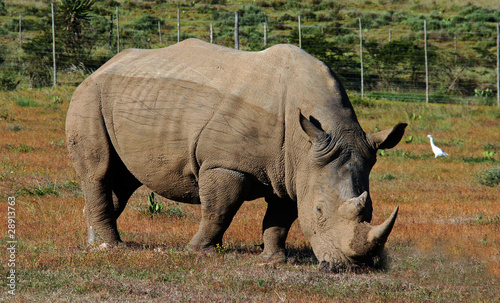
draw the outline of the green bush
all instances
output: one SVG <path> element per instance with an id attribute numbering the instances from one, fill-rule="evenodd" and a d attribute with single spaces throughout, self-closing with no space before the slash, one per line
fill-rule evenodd
<path id="1" fill-rule="evenodd" d="M 478 180 L 481 184 L 492 187 L 497 186 L 500 182 L 500 165 L 499 165 L 492 167 L 481 172 L 477 175 Z"/>
<path id="2" fill-rule="evenodd" d="M 8 72 L 2 71 L 0 71 L 0 91 L 11 91 L 16 89 L 20 82 L 20 80 L 13 74 Z"/>

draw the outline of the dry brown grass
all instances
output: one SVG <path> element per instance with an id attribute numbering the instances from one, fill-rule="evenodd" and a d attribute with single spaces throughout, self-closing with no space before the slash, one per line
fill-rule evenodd
<path id="1" fill-rule="evenodd" d="M 380 223 L 396 205 L 400 205 L 400 214 L 387 245 L 390 266 L 388 270 L 337 274 L 316 272 L 317 265 L 297 222 L 293 226 L 288 239 L 290 262 L 276 267 L 260 266 L 258 260 L 261 240 L 261 224 L 266 204 L 261 200 L 245 203 L 225 236 L 226 246 L 218 253 L 206 256 L 188 253 L 183 249 L 197 229 L 200 214 L 197 206 L 182 205 L 183 218 L 164 214 L 151 216 L 144 213 L 148 190 L 142 187 L 133 197 L 118 223 L 123 239 L 133 243 L 130 248 L 102 251 L 85 247 L 86 229 L 82 216 L 83 199 L 64 145 L 64 120 L 72 88 L 59 88 L 0 94 L 0 149 L 0 217 L 5 223 L 7 216 L 7 197 L 16 196 L 18 249 L 16 257 L 17 296 L 9 297 L 5 281 L 0 284 L 0 300 L 14 299 L 18 302 L 112 301 L 247 302 L 339 302 L 368 301 L 372 302 L 493 301 L 500 299 L 498 289 L 500 274 L 500 187 L 484 187 L 475 178 L 476 173 L 499 163 L 500 143 L 500 109 L 490 107 L 409 104 L 378 102 L 372 108 L 356 108 L 362 125 L 368 132 L 389 127 L 399 121 L 410 123 L 405 140 L 413 139 L 380 156 L 371 176 L 371 193 L 374 204 L 374 223 Z M 449 158 L 433 159 L 426 136 L 431 132 L 438 145 L 450 154 Z M 20 107 L 15 101 L 21 97 L 37 101 L 37 106 Z M 497 149 L 492 159 L 483 159 L 485 147 Z M 2 239 L 7 240 L 6 223 L 0 225 Z M 1 268 L 5 274 L 9 270 L 6 261 L 2 261 Z M 55 104 L 53 96 L 61 97 L 63 104 Z"/>

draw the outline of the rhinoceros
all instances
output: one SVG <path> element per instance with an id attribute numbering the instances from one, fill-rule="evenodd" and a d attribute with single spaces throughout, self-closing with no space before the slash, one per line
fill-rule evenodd
<path id="1" fill-rule="evenodd" d="M 291 45 L 277 45 L 260 52 L 239 51 L 194 39 L 189 39 L 166 48 L 150 50 L 128 49 L 115 56 L 80 84 L 74 93 L 68 111 L 66 125 L 67 145 L 85 195 L 84 215 L 88 226 L 89 242 L 93 244 L 96 232 L 105 243 L 111 246 L 122 244 L 116 222 L 133 192 L 142 184 L 163 197 L 176 201 L 201 205 L 201 221 L 197 232 L 188 244 L 190 251 L 207 251 L 222 243 L 223 235 L 243 202 L 263 197 L 267 203 L 262 230 L 264 246 L 261 256 L 267 263 L 285 261 L 285 242 L 290 226 L 298 218 L 303 232 L 320 264 L 332 268 L 340 268 L 368 264 L 380 254 L 396 219 L 398 207 L 382 225 L 371 226 L 372 204 L 369 193 L 369 174 L 376 160 L 376 150 L 392 148 L 401 140 L 406 124 L 400 123 L 391 129 L 367 135 L 360 126 L 345 90 L 335 74 L 323 63 L 299 48 Z"/>

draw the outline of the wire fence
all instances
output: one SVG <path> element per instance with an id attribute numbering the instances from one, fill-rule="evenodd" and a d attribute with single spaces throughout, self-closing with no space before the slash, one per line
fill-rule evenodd
<path id="1" fill-rule="evenodd" d="M 347 26 L 331 19 L 311 24 L 308 14 L 293 16 L 286 14 L 270 17 L 262 13 L 245 10 L 212 12 L 212 20 L 200 20 L 177 9 L 163 11 L 161 16 L 144 15 L 137 18 L 117 8 L 113 12 L 94 16 L 90 24 L 86 26 L 76 38 L 55 18 L 53 32 L 51 12 L 40 19 L 25 13 L 14 16 L 0 28 L 0 39 L 8 46 L 0 50 L 0 89 L 7 89 L 18 86 L 66 85 L 75 85 L 118 52 L 127 48 L 158 48 L 174 44 L 187 38 L 193 37 L 221 45 L 252 51 L 258 51 L 279 43 L 290 43 L 299 46 L 327 64 L 340 78 L 347 89 L 364 97 L 423 102 L 500 104 L 499 83 L 499 35 L 498 22 L 483 22 L 479 24 L 468 24 L 452 31 L 440 27 L 432 20 L 420 20 L 409 25 L 407 29 L 395 29 L 376 25 L 372 19 L 355 18 Z"/>

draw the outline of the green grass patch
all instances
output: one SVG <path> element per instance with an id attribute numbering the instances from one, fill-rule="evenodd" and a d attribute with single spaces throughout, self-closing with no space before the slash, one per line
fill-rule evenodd
<path id="1" fill-rule="evenodd" d="M 15 104 L 20 107 L 37 107 L 41 106 L 41 103 L 38 102 L 29 98 L 22 96 L 18 96 L 15 100 Z"/>
<path id="2" fill-rule="evenodd" d="M 17 145 L 13 145 L 9 144 L 5 145 L 5 147 L 7 150 L 11 150 L 20 153 L 27 153 L 32 151 L 36 149 L 32 146 L 21 143 L 23 144 Z"/>

